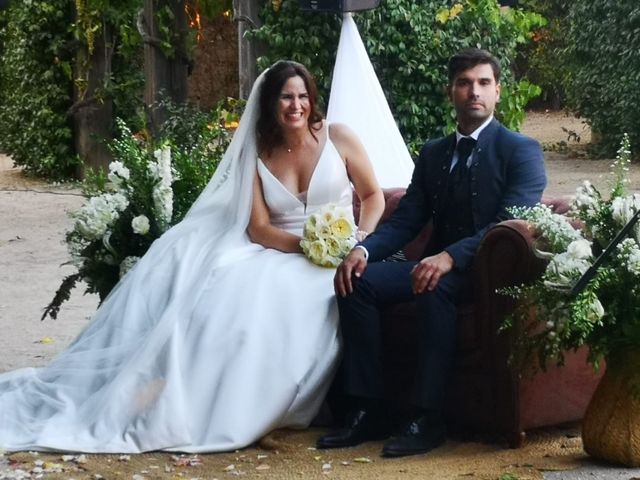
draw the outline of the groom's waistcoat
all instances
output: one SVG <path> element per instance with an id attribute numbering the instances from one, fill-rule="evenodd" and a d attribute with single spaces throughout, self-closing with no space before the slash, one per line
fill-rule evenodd
<path id="1" fill-rule="evenodd" d="M 446 246 L 431 242 L 425 255 L 437 253 L 444 247 L 453 258 L 458 268 L 467 268 L 486 229 L 493 224 L 511 217 L 506 208 L 514 206 L 532 206 L 539 202 L 546 183 L 542 151 L 537 141 L 507 129 L 495 119 L 480 133 L 468 173 L 468 207 L 470 211 L 469 235 Z M 449 189 L 451 162 L 455 146 L 455 134 L 425 143 L 416 164 L 411 183 L 393 215 L 362 243 L 369 252 L 371 261 L 379 260 L 396 251 L 417 235 L 424 225 L 432 220 L 434 227 L 434 239 L 443 239 L 442 233 L 449 221 L 457 221 L 451 217 L 449 197 Z"/>

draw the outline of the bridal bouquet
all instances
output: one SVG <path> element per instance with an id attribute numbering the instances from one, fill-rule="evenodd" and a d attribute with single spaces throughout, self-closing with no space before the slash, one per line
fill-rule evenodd
<path id="1" fill-rule="evenodd" d="M 614 353 L 640 347 L 640 224 L 636 225 L 597 271 L 596 275 L 576 297 L 568 296 L 572 286 L 593 263 L 598 255 L 640 208 L 640 193 L 628 194 L 626 190 L 628 165 L 630 161 L 629 139 L 625 136 L 611 169 L 612 177 L 610 194 L 607 199 L 588 181 L 577 189 L 568 216 L 554 214 L 548 207 L 541 205 L 530 208 L 514 209 L 514 216 L 526 219 L 537 232 L 536 254 L 549 261 L 541 278 L 531 284 L 502 289 L 502 292 L 520 300 L 516 311 L 507 321 L 504 328 L 514 327 L 514 319 L 520 319 L 522 328 L 517 335 L 519 361 L 535 356 L 543 369 L 548 359 L 562 364 L 564 351 L 587 345 L 590 351 L 589 360 L 595 364 Z"/>
<path id="2" fill-rule="evenodd" d="M 353 247 L 356 243 L 356 228 L 351 209 L 328 204 L 318 212 L 310 215 L 303 229 L 303 237 L 300 242 L 303 251 L 309 260 L 315 264 L 324 267 L 337 267 L 345 256 Z"/>

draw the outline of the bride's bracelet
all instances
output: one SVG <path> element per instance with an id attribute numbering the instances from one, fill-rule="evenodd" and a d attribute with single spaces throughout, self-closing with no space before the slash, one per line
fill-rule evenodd
<path id="1" fill-rule="evenodd" d="M 369 234 L 369 232 L 362 230 L 357 230 L 355 237 L 358 242 L 360 242 L 364 240 Z"/>

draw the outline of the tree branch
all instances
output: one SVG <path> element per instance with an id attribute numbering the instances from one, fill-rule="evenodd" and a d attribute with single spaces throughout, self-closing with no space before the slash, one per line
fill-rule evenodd
<path id="1" fill-rule="evenodd" d="M 140 10 L 137 16 L 136 23 L 137 29 L 140 34 L 142 38 L 143 43 L 153 46 L 157 48 L 161 48 L 162 44 L 160 38 L 151 36 L 147 31 L 146 26 L 146 21 L 144 17 L 144 10 Z"/>

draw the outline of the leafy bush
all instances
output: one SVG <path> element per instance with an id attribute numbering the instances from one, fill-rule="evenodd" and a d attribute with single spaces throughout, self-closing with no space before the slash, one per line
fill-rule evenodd
<path id="1" fill-rule="evenodd" d="M 565 0 L 520 0 L 520 4 L 533 11 L 542 15 L 547 19 L 547 23 L 534 31 L 532 42 L 521 50 L 517 62 L 517 73 L 524 76 L 541 87 L 541 95 L 532 102 L 534 106 L 547 108 L 560 109 L 565 105 L 565 94 L 563 80 L 566 76 L 566 66 L 560 53 L 566 44 L 566 30 L 568 26 L 567 18 L 569 5 Z"/>
<path id="2" fill-rule="evenodd" d="M 51 303 L 47 307 L 43 316 L 56 317 L 62 303 L 68 299 L 71 290 L 79 280 L 84 280 L 88 284 L 87 292 L 99 294 L 101 300 L 105 298 L 122 276 L 148 249 L 154 240 L 171 226 L 181 220 L 214 173 L 232 137 L 231 129 L 237 124 L 242 103 L 229 98 L 208 115 L 186 107 L 173 107 L 162 139 L 155 143 L 142 133 L 134 134 L 122 121 L 118 121 L 120 135 L 109 144 L 115 159 L 109 166 L 109 173 L 90 172 L 83 185 L 87 201 L 79 210 L 71 215 L 74 220 L 74 227 L 66 236 L 68 248 L 78 272 L 65 278 Z"/>
<path id="3" fill-rule="evenodd" d="M 16 164 L 24 166 L 27 172 L 59 179 L 70 175 L 78 163 L 73 148 L 71 124 L 65 114 L 71 103 L 72 86 L 71 65 L 71 53 L 66 49 L 69 41 L 68 25 L 72 22 L 72 4 L 64 0 L 50 0 L 46 2 L 12 2 L 12 6 L 0 15 L 5 15 L 5 24 L 0 33 L 0 42 L 3 46 L 0 68 L 0 150 L 10 154 Z"/>
<path id="4" fill-rule="evenodd" d="M 637 87 L 640 83 L 640 4 L 636 2 L 611 2 L 604 0 L 576 0 L 570 3 L 568 20 L 567 45 L 563 56 L 568 72 L 566 90 L 570 107 L 580 116 L 585 118 L 595 133 L 601 136 L 599 154 L 610 156 L 614 154 L 622 136 L 621 132 L 629 132 L 632 150 L 640 151 L 640 108 L 640 92 Z"/>
<path id="5" fill-rule="evenodd" d="M 26 172 L 58 180 L 73 176 L 80 162 L 74 151 L 72 119 L 67 113 L 72 105 L 74 83 L 80 92 L 86 84 L 87 65 L 76 58 L 82 45 L 92 47 L 106 22 L 113 26 L 113 36 L 108 39 L 115 47 L 111 65 L 111 75 L 96 95 L 99 99 L 114 98 L 114 114 L 130 123 L 143 118 L 142 105 L 143 74 L 140 36 L 134 27 L 135 11 L 140 8 L 139 2 L 132 0 L 113 6 L 103 0 L 89 4 L 85 1 L 75 2 L 76 9 L 82 7 L 82 12 L 74 22 L 74 2 L 58 0 L 16 2 L 6 11 L 0 11 L 0 107 L 2 113 L 0 117 L 0 150 L 11 155 L 15 163 L 25 167 Z"/>
<path id="6" fill-rule="evenodd" d="M 515 81 L 509 65 L 515 57 L 518 46 L 528 41 L 531 29 L 544 23 L 539 15 L 512 9 L 502 11 L 495 0 L 438 1 L 384 0 L 376 10 L 356 14 L 355 18 L 368 52 L 404 138 L 412 151 L 416 152 L 426 139 L 440 136 L 451 131 L 455 124 L 454 112 L 446 98 L 444 87 L 447 83 L 446 65 L 449 57 L 462 48 L 479 46 L 493 52 L 501 61 L 504 72 L 502 101 L 498 108 L 498 115 L 507 126 L 518 129 L 523 119 L 523 110 L 528 100 L 539 93 L 539 89 L 525 80 Z M 259 59 L 259 66 L 264 68 L 282 57 L 302 62 L 317 76 L 321 90 L 326 94 L 330 85 L 330 76 L 338 40 L 340 20 L 336 14 L 299 12 L 296 0 L 284 0 L 277 11 L 272 7 L 277 2 L 267 2 L 263 12 L 264 25 L 254 35 L 269 45 L 269 54 Z"/>

